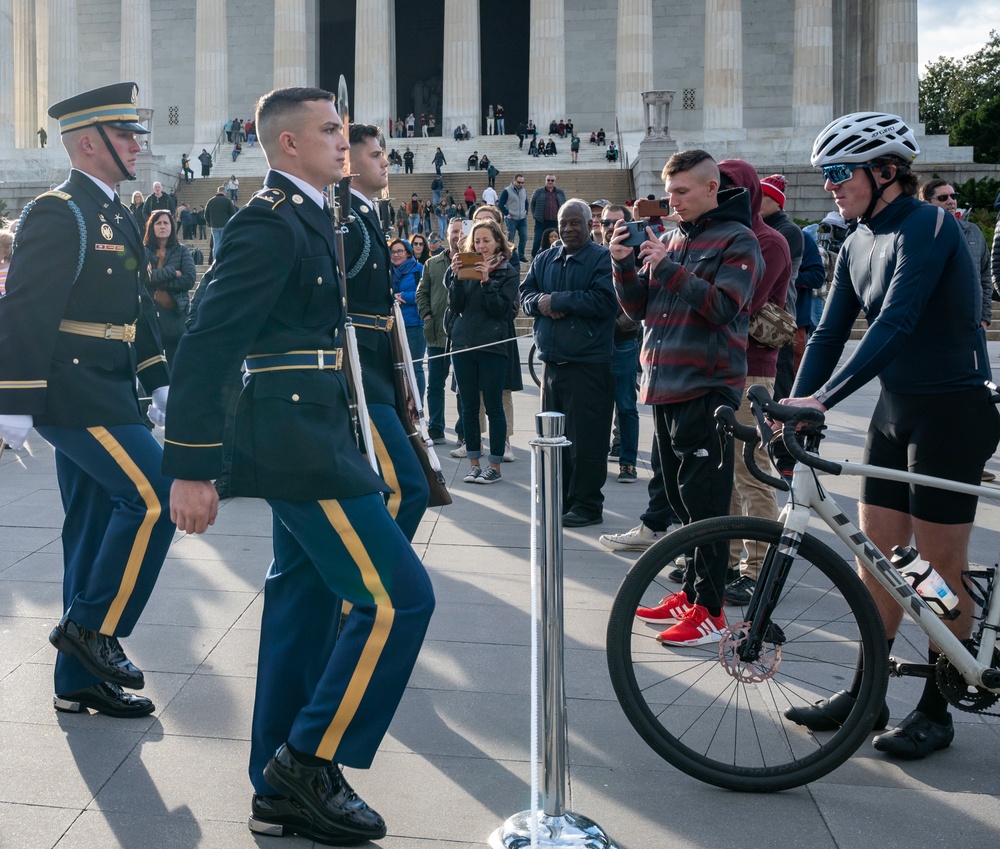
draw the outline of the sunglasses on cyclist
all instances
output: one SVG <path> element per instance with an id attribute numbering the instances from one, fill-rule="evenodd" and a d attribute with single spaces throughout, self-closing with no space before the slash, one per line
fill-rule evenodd
<path id="1" fill-rule="evenodd" d="M 851 179 L 855 170 L 860 169 L 870 169 L 876 166 L 870 163 L 861 163 L 859 164 L 835 164 L 822 167 L 822 172 L 824 179 L 835 185 L 841 184 Z"/>
<path id="2" fill-rule="evenodd" d="M 949 199 L 955 200 L 959 197 L 958 193 L 952 193 L 950 194 L 940 194 L 934 196 L 934 200 L 943 203 Z"/>

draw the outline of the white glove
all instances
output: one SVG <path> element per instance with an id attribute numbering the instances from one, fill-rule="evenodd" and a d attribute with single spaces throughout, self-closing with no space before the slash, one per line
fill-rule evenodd
<path id="1" fill-rule="evenodd" d="M 14 449 L 20 449 L 23 445 L 25 439 L 33 427 L 33 417 L 29 415 L 0 415 L 0 438 Z"/>
<path id="2" fill-rule="evenodd" d="M 162 386 L 153 390 L 151 404 L 147 412 L 147 417 L 155 426 L 164 427 L 165 423 L 168 394 L 169 386 Z"/>

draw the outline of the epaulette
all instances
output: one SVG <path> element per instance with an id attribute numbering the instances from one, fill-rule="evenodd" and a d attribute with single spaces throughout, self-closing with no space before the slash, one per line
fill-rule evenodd
<path id="1" fill-rule="evenodd" d="M 68 201 L 71 199 L 72 195 L 68 193 L 56 190 L 51 190 L 40 195 L 35 199 L 38 200 L 45 197 L 55 197 L 64 201 Z"/>
<path id="2" fill-rule="evenodd" d="M 250 202 L 259 201 L 269 204 L 272 210 L 285 200 L 285 194 L 282 190 L 275 188 L 264 188 L 253 195 Z"/>

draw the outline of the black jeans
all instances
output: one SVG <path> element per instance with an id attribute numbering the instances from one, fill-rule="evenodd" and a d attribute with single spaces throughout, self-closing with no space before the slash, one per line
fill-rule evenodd
<path id="1" fill-rule="evenodd" d="M 733 406 L 730 399 L 718 392 L 712 392 L 689 401 L 653 406 L 654 422 L 667 499 L 678 515 L 688 517 L 691 522 L 709 518 L 728 515 L 733 485 L 734 465 L 734 450 L 732 436 L 723 442 L 716 431 L 713 412 L 720 405 Z M 713 615 L 720 613 L 729 557 L 728 544 L 723 543 L 697 548 L 693 564 L 686 571 L 683 587 L 689 599 L 708 608 Z"/>
<path id="2" fill-rule="evenodd" d="M 507 356 L 481 350 L 465 352 L 459 351 L 453 354 L 452 359 L 456 380 L 461 392 L 462 418 L 467 450 L 470 459 L 478 458 L 481 453 L 481 439 L 479 419 L 480 392 L 482 395 L 488 420 L 490 443 L 489 463 L 502 463 L 506 437 L 506 420 L 502 406 L 503 383 L 507 365 Z"/>
<path id="3" fill-rule="evenodd" d="M 566 416 L 565 436 L 573 445 L 563 450 L 563 513 L 572 511 L 592 519 L 602 516 L 604 499 L 602 488 L 607 478 L 607 447 L 609 442 L 614 402 L 614 382 L 610 361 L 605 363 L 579 363 L 545 364 L 542 383 L 541 405 L 543 411 L 561 412 Z"/>

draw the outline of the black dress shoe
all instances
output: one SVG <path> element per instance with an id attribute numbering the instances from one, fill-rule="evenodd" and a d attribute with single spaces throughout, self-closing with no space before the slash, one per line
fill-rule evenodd
<path id="1" fill-rule="evenodd" d="M 594 517 L 582 515 L 573 511 L 571 511 L 563 515 L 563 525 L 567 527 L 582 527 L 599 524 L 603 524 L 603 516 Z"/>
<path id="2" fill-rule="evenodd" d="M 284 743 L 264 768 L 264 778 L 287 797 L 285 811 L 298 809 L 311 820 L 311 824 L 323 835 L 328 843 L 332 840 L 340 841 L 329 845 L 349 845 L 382 838 L 387 834 L 384 819 L 369 807 L 352 789 L 336 764 L 331 763 L 316 767 L 305 766 L 296 760 Z"/>
<path id="3" fill-rule="evenodd" d="M 141 689 L 145 686 L 143 673 L 129 661 L 116 637 L 103 635 L 98 632 L 82 626 L 64 617 L 51 633 L 49 640 L 59 651 L 76 657 L 88 671 L 105 681 L 115 683 L 131 689 Z"/>
<path id="4" fill-rule="evenodd" d="M 847 691 L 838 691 L 828 699 L 822 699 L 811 706 L 787 708 L 784 713 L 785 717 L 812 731 L 832 731 L 840 728 L 857 701 Z M 889 718 L 889 708 L 884 702 L 874 724 L 873 730 L 882 730 L 887 726 Z"/>
<path id="5" fill-rule="evenodd" d="M 256 834 L 279 837 L 293 835 L 298 835 L 325 845 L 340 846 L 366 842 L 365 838 L 326 833 L 317 823 L 314 817 L 297 801 L 285 796 L 266 796 L 254 794 L 251 805 L 251 813 L 248 823 L 249 830 Z"/>
<path id="6" fill-rule="evenodd" d="M 91 687 L 54 696 L 54 706 L 57 711 L 73 713 L 80 713 L 89 708 L 106 715 L 121 718 L 133 718 L 146 716 L 155 710 L 155 704 L 148 698 L 125 692 L 117 684 L 103 682 Z"/>
<path id="7" fill-rule="evenodd" d="M 948 715 L 946 723 L 938 723 L 931 720 L 922 711 L 914 710 L 895 728 L 883 734 L 877 735 L 873 740 L 873 746 L 876 750 L 907 759 L 922 759 L 937 750 L 948 748 L 954 737 L 954 726 L 952 718 Z"/>

